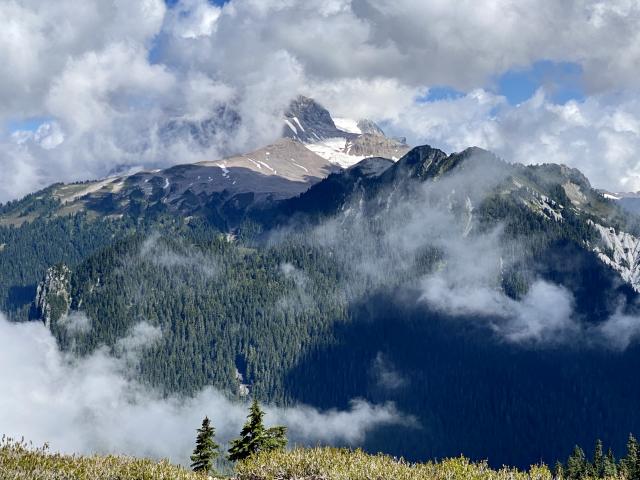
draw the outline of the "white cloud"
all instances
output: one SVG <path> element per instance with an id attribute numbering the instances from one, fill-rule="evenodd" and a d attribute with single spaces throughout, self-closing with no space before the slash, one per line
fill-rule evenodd
<path id="1" fill-rule="evenodd" d="M 397 370 L 393 364 L 386 355 L 381 352 L 378 352 L 372 364 L 372 373 L 378 386 L 391 391 L 406 387 L 409 383 L 409 379 L 404 376 L 401 372 Z"/>
<path id="2" fill-rule="evenodd" d="M 165 27 L 175 35 L 188 39 L 192 39 L 204 36 L 210 36 L 214 31 L 216 27 L 216 23 L 221 13 L 221 8 L 218 7 L 205 0 L 184 0 L 178 3 L 174 9 L 170 10 L 167 16 Z"/>
<path id="3" fill-rule="evenodd" d="M 61 325 L 66 331 L 72 335 L 88 333 L 91 329 L 91 322 L 87 315 L 82 312 L 77 311 L 73 311 L 66 315 L 65 315 L 58 320 L 59 325 Z"/>
<path id="4" fill-rule="evenodd" d="M 19 438 L 23 436 L 37 444 L 49 442 L 53 450 L 76 453 L 111 452 L 168 459 L 186 464 L 193 448 L 196 429 L 205 415 L 209 416 L 216 428 L 219 440 L 225 442 L 237 436 L 247 414 L 247 406 L 232 401 L 213 388 L 206 388 L 193 398 L 164 397 L 130 379 L 127 370 L 135 359 L 127 349 L 143 348 L 158 339 L 158 330 L 144 323 L 135 328 L 131 335 L 120 343 L 122 357 L 112 357 L 103 347 L 85 358 L 76 358 L 60 352 L 50 332 L 40 323 L 10 323 L 0 314 L 0 392 L 0 433 Z M 332 410 L 324 412 L 305 406 L 289 408 L 267 408 L 266 423 L 281 422 L 289 427 L 291 441 L 298 443 L 313 444 L 317 442 L 360 443 L 369 431 L 381 425 L 400 424 L 413 425 L 414 419 L 401 415 L 392 404 L 373 405 L 355 400 L 347 411 Z"/>
<path id="5" fill-rule="evenodd" d="M 640 318 L 636 315 L 628 315 L 618 311 L 606 321 L 598 326 L 597 330 L 606 342 L 613 348 L 620 350 L 625 350 L 631 343 L 640 339 Z"/>
<path id="6" fill-rule="evenodd" d="M 636 2 L 493 0 L 455 2 L 406 0 L 312 0 L 305 2 L 282 0 L 232 0 L 220 8 L 205 0 L 183 0 L 169 10 L 161 0 L 133 2 L 10 0 L 0 4 L 0 17 L 5 19 L 0 36 L 0 62 L 8 75 L 0 77 L 0 125 L 33 117 L 50 118 L 58 133 L 13 149 L 10 131 L 0 136 L 0 165 L 5 176 L 15 182 L 0 182 L 0 202 L 59 180 L 85 180 L 134 165 L 157 166 L 207 159 L 264 145 L 279 136 L 281 111 L 297 93 L 312 94 L 341 116 L 369 117 L 389 123 L 393 133 L 453 150 L 475 144 L 497 150 L 511 161 L 562 161 L 585 169 L 596 184 L 613 189 L 640 189 L 635 153 L 638 147 L 637 77 L 640 54 L 640 7 Z M 505 100 L 486 91 L 496 77 L 510 69 L 527 66 L 538 60 L 575 62 L 583 68 L 585 86 L 595 95 L 582 104 L 560 106 L 534 99 L 517 108 L 506 107 Z M 222 104 L 238 112 L 241 120 L 230 132 L 219 132 L 206 149 L 184 135 L 161 141 L 157 131 L 171 119 L 203 120 Z M 462 99 L 417 106 L 414 100 L 434 85 L 449 85 L 469 92 Z"/>
<path id="7" fill-rule="evenodd" d="M 457 278 L 451 283 L 440 275 L 434 275 L 424 279 L 422 283 L 422 295 L 421 300 L 427 302 L 430 307 L 454 315 L 481 316 L 483 321 L 490 317 L 491 328 L 501 337 L 513 343 L 552 344 L 564 343 L 569 339 L 580 339 L 580 325 L 574 317 L 572 295 L 563 287 L 539 280 L 533 283 L 525 296 L 520 300 L 511 299 L 497 288 L 492 288 L 485 283 L 465 283 L 463 279 Z"/>
<path id="8" fill-rule="evenodd" d="M 162 332 L 160 328 L 152 325 L 147 322 L 140 322 L 135 325 L 129 333 L 128 335 L 118 340 L 116 344 L 116 351 L 121 351 L 127 353 L 132 352 L 136 353 L 152 346 L 160 340 L 162 336 Z"/>
<path id="9" fill-rule="evenodd" d="M 153 234 L 143 242 L 140 251 L 140 258 L 145 261 L 151 262 L 152 264 L 170 269 L 177 268 L 184 268 L 199 272 L 205 277 L 211 278 L 217 275 L 220 269 L 218 262 L 214 257 L 205 255 L 201 252 L 190 247 L 180 247 L 180 250 L 170 248 L 167 244 L 162 241 L 159 234 Z"/>
<path id="10" fill-rule="evenodd" d="M 516 106 L 509 105 L 504 98 L 483 90 L 475 90 L 462 97 L 423 103 L 416 103 L 398 114 L 387 118 L 390 133 L 407 135 L 414 144 L 428 143 L 448 151 L 460 151 L 471 145 L 489 149 L 508 161 L 527 164 L 542 163 L 562 163 L 580 169 L 596 187 L 619 191 L 640 191 L 640 103 L 632 92 L 615 95 L 594 95 L 582 101 L 570 101 L 564 104 L 554 104 L 541 88 L 532 98 Z"/>

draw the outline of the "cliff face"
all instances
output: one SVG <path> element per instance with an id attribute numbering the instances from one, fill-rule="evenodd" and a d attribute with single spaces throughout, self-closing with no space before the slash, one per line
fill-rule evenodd
<path id="1" fill-rule="evenodd" d="M 43 321 L 49 329 L 52 322 L 55 322 L 68 313 L 71 304 L 70 285 L 71 270 L 64 263 L 48 268 L 43 281 L 38 285 L 36 294 L 35 305 L 37 318 Z"/>

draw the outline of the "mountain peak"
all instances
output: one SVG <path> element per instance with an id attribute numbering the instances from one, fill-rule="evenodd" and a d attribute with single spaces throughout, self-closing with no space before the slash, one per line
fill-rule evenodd
<path id="1" fill-rule="evenodd" d="M 308 149 L 329 161 L 342 167 L 350 167 L 365 158 L 374 156 L 385 157 L 396 160 L 404 155 L 409 149 L 405 142 L 386 137 L 381 128 L 374 121 L 366 119 L 354 120 L 349 118 L 333 117 L 329 111 L 313 99 L 299 95 L 290 104 L 284 115 L 283 136 L 303 143 Z"/>
<path id="2" fill-rule="evenodd" d="M 340 137 L 344 136 L 345 132 L 338 130 L 331 115 L 328 110 L 314 100 L 305 96 L 299 95 L 290 103 L 289 107 L 285 112 L 285 124 L 283 136 L 305 142 L 314 142 L 325 138 Z"/>
<path id="3" fill-rule="evenodd" d="M 430 165 L 439 162 L 447 157 L 447 154 L 440 149 L 434 148 L 429 145 L 421 145 L 413 148 L 404 156 L 398 162 L 399 166 L 409 167 Z"/>

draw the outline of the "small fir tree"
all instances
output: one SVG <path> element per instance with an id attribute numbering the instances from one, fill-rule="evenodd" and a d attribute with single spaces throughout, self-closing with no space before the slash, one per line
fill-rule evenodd
<path id="1" fill-rule="evenodd" d="M 240 433 L 240 437 L 232 441 L 228 454 L 228 458 L 232 461 L 236 461 L 244 459 L 256 453 L 263 451 L 269 451 L 279 449 L 286 447 L 287 442 L 286 435 L 286 427 L 282 426 L 277 426 L 266 429 L 263 422 L 264 413 L 261 409 L 257 400 L 254 399 L 250 408 L 247 420 Z"/>
<path id="2" fill-rule="evenodd" d="M 621 468 L 625 474 L 625 477 L 629 480 L 640 480 L 640 455 L 638 443 L 633 434 L 630 434 L 627 444 L 627 452 L 625 457 L 621 461 Z"/>
<path id="3" fill-rule="evenodd" d="M 219 445 L 214 441 L 215 433 L 215 429 L 211 424 L 209 418 L 205 417 L 200 428 L 197 431 L 196 446 L 192 456 L 190 457 L 192 462 L 191 467 L 195 472 L 210 473 L 213 469 L 213 464 L 219 453 Z"/>
<path id="4" fill-rule="evenodd" d="M 583 478 L 585 474 L 586 468 L 586 460 L 584 452 L 580 447 L 576 445 L 573 452 L 570 456 L 567 461 L 566 478 L 573 480 L 579 480 Z"/>
<path id="5" fill-rule="evenodd" d="M 615 458 L 613 452 L 611 448 L 609 448 L 606 455 L 604 459 L 603 472 L 603 477 L 606 478 L 616 477 L 618 472 Z"/>
<path id="6" fill-rule="evenodd" d="M 598 439 L 595 445 L 593 457 L 592 470 L 594 476 L 600 478 L 604 478 L 604 468 L 605 458 L 603 449 L 603 445 L 602 440 Z"/>

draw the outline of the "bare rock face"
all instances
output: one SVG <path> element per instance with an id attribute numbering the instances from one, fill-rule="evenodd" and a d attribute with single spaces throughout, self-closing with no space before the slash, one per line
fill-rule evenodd
<path id="1" fill-rule="evenodd" d="M 37 318 L 43 321 L 48 329 L 53 321 L 55 322 L 68 313 L 71 304 L 70 283 L 71 271 L 64 263 L 48 268 L 43 281 L 38 285 L 36 294 L 35 305 Z"/>
<path id="2" fill-rule="evenodd" d="M 366 119 L 362 119 L 357 121 L 357 126 L 360 131 L 364 134 L 368 134 L 380 136 L 384 137 L 386 135 L 381 128 L 374 122 L 370 120 Z"/>
<path id="3" fill-rule="evenodd" d="M 291 102 L 289 108 L 285 113 L 283 136 L 306 143 L 319 141 L 323 139 L 348 136 L 351 137 L 356 135 L 338 129 L 329 111 L 312 99 L 302 96 L 300 96 Z"/>
<path id="4" fill-rule="evenodd" d="M 367 157 L 374 156 L 389 158 L 395 160 L 399 159 L 411 149 L 406 144 L 402 144 L 395 140 L 376 133 L 364 133 L 353 140 L 346 143 L 346 148 L 351 155 Z"/>

